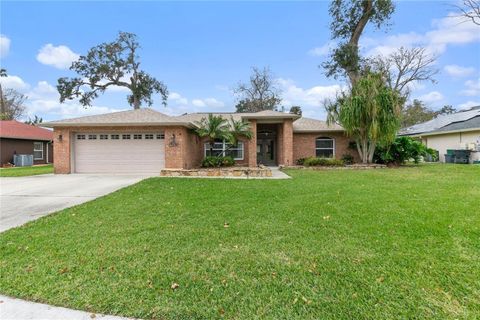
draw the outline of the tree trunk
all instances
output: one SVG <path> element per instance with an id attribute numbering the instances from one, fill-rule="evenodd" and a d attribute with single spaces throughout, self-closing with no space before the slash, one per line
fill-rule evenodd
<path id="1" fill-rule="evenodd" d="M 2 119 L 2 121 L 6 113 L 6 107 L 4 99 L 3 90 L 3 89 L 0 83 L 0 112 Z"/>
<path id="2" fill-rule="evenodd" d="M 370 144 L 368 150 L 368 163 L 373 163 L 373 160 L 374 152 L 376 148 L 376 141 L 370 141 Z"/>
<path id="3" fill-rule="evenodd" d="M 140 109 L 140 101 L 136 95 L 134 93 L 133 98 L 133 103 L 134 109 Z"/>

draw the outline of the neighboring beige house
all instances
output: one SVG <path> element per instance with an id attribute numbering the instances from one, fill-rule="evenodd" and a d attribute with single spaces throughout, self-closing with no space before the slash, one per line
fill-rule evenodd
<path id="1" fill-rule="evenodd" d="M 198 122 L 203 118 L 208 117 L 208 113 L 195 113 L 178 116 L 169 116 L 151 109 L 142 109 L 49 122 L 41 125 L 54 128 L 55 173 L 98 173 L 107 172 L 111 173 L 132 172 L 160 172 L 163 168 L 178 169 L 187 169 L 200 166 L 202 159 L 210 153 L 210 147 L 206 140 L 198 137 L 194 132 Z M 323 121 L 298 116 L 294 114 L 272 111 L 263 111 L 254 113 L 213 113 L 228 119 L 244 120 L 250 124 L 253 135 L 251 140 L 241 139 L 234 147 L 223 141 L 217 141 L 212 151 L 214 155 L 228 154 L 233 157 L 237 165 L 253 167 L 262 164 L 270 166 L 295 164 L 298 159 L 313 156 L 339 159 L 347 153 L 358 159 L 358 153 L 350 148 L 350 139 L 346 136 L 343 128 L 337 125 L 329 125 Z"/>
<path id="2" fill-rule="evenodd" d="M 427 147 L 438 150 L 439 154 L 439 158 L 441 162 L 445 162 L 445 155 L 448 149 L 469 149 L 477 152 L 472 152 L 472 159 L 480 158 L 480 105 L 471 109 L 448 115 L 443 115 L 429 121 L 406 128 L 401 130 L 400 135 L 416 137 L 420 138 Z"/>

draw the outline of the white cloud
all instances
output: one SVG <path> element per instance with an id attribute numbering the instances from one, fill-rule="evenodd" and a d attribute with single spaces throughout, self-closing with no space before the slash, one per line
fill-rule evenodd
<path id="1" fill-rule="evenodd" d="M 188 99 L 180 95 L 179 93 L 175 92 L 171 92 L 169 95 L 168 100 L 168 104 L 172 103 L 175 105 L 188 105 Z"/>
<path id="2" fill-rule="evenodd" d="M 207 98 L 205 99 L 193 99 L 192 101 L 192 105 L 196 107 L 200 107 L 202 108 L 206 107 L 211 108 L 220 108 L 224 107 L 224 103 L 214 98 Z"/>
<path id="3" fill-rule="evenodd" d="M 55 87 L 46 81 L 39 81 L 35 87 L 25 94 L 29 97 L 26 102 L 27 110 L 27 118 L 36 115 L 43 117 L 46 120 L 52 120 L 98 114 L 125 110 L 118 108 L 112 108 L 104 106 L 98 106 L 94 105 L 86 108 L 74 100 L 68 100 L 63 103 L 59 103 L 59 95 Z"/>
<path id="4" fill-rule="evenodd" d="M 192 105 L 198 107 L 205 107 L 206 105 L 204 101 L 200 99 L 196 99 L 192 100 Z"/>
<path id="5" fill-rule="evenodd" d="M 7 37 L 4 35 L 0 34 L 0 58 L 3 58 L 7 56 L 10 50 L 10 48 L 11 40 Z"/>
<path id="6" fill-rule="evenodd" d="M 4 88 L 14 89 L 19 91 L 24 93 L 26 89 L 27 91 L 29 87 L 29 85 L 25 82 L 20 77 L 12 75 L 8 75 L 7 77 L 0 77 L 0 82 Z"/>
<path id="7" fill-rule="evenodd" d="M 46 81 L 41 81 L 37 83 L 37 84 L 31 91 L 27 92 L 26 96 L 27 95 L 29 99 L 42 99 L 40 100 L 49 99 L 58 100 L 59 96 L 57 89 Z"/>
<path id="8" fill-rule="evenodd" d="M 445 98 L 444 97 L 440 92 L 436 91 L 432 91 L 417 98 L 420 100 L 428 104 L 428 103 L 432 103 L 441 101 Z"/>
<path id="9" fill-rule="evenodd" d="M 476 79 L 478 80 L 469 80 L 465 82 L 466 89 L 461 92 L 461 94 L 468 96 L 480 96 L 480 78 Z"/>
<path id="10" fill-rule="evenodd" d="M 288 105 L 292 105 L 309 106 L 318 107 L 323 106 L 323 102 L 327 99 L 331 99 L 336 97 L 337 93 L 341 92 L 342 88 L 339 84 L 327 86 L 316 86 L 309 88 L 305 89 L 297 86 L 292 80 L 288 79 L 279 78 L 277 80 L 281 88 L 282 92 L 283 102 Z"/>
<path id="11" fill-rule="evenodd" d="M 480 101 L 468 101 L 462 104 L 458 105 L 458 108 L 462 110 L 469 109 L 472 107 L 476 106 L 480 106 Z"/>
<path id="12" fill-rule="evenodd" d="M 296 85 L 294 81 L 290 79 L 279 78 L 277 81 L 282 91 L 282 96 L 283 100 L 282 103 L 287 109 L 294 105 L 301 106 L 304 116 L 317 118 L 320 119 L 324 119 L 325 115 L 324 102 L 330 99 L 335 99 L 338 93 L 347 88 L 337 84 L 325 86 L 315 86 L 308 88 L 302 88 Z"/>
<path id="13" fill-rule="evenodd" d="M 28 100 L 27 107 L 27 113 L 28 117 L 32 117 L 35 115 L 39 115 L 46 120 L 51 120 L 69 118 L 107 113 L 121 111 L 126 109 L 120 109 L 103 106 L 95 106 L 85 107 L 75 101 L 66 101 L 65 103 L 61 103 L 57 100 L 41 99 Z"/>
<path id="14" fill-rule="evenodd" d="M 451 76 L 456 78 L 469 76 L 475 72 L 475 68 L 471 67 L 464 67 L 456 65 L 446 65 L 444 68 L 447 74 Z"/>
<path id="15" fill-rule="evenodd" d="M 329 54 L 331 50 L 335 47 L 335 42 L 331 41 L 328 42 L 323 45 L 324 46 L 314 48 L 308 51 L 308 54 L 312 56 L 325 56 Z"/>
<path id="16" fill-rule="evenodd" d="M 51 44 L 47 44 L 42 47 L 37 55 L 37 59 L 40 63 L 53 66 L 59 69 L 66 69 L 70 67 L 72 63 L 78 59 L 79 55 L 75 53 L 69 48 L 63 45 L 55 46 Z"/>
<path id="17" fill-rule="evenodd" d="M 76 101 L 67 101 L 62 104 L 59 101 L 59 95 L 55 87 L 46 81 L 41 81 L 33 88 L 27 83 L 17 76 L 8 76 L 6 77 L 0 77 L 0 81 L 3 87 L 17 90 L 25 94 L 28 98 L 25 103 L 26 107 L 26 114 L 23 120 L 25 120 L 36 115 L 40 116 L 45 120 L 52 120 L 104 113 L 118 111 L 122 110 L 103 106 L 84 107 Z"/>
<path id="18" fill-rule="evenodd" d="M 451 45 L 459 45 L 477 42 L 480 42 L 480 33 L 477 26 L 472 23 L 467 23 L 460 17 L 453 13 L 449 13 L 446 17 L 439 19 L 432 20 L 432 30 L 421 34 L 414 32 L 400 34 L 388 36 L 382 39 L 375 39 L 369 38 L 361 43 L 362 47 L 366 52 L 366 56 L 372 56 L 380 54 L 389 54 L 395 51 L 402 46 L 408 48 L 421 46 L 427 48 L 427 52 L 434 55 L 438 55 L 442 53 Z"/>

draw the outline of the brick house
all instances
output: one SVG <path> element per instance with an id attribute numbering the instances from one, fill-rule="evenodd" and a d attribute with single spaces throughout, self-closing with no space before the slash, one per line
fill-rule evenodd
<path id="1" fill-rule="evenodd" d="M 169 116 L 148 108 L 50 122 L 43 125 L 54 128 L 54 137 L 55 173 L 96 173 L 107 172 L 111 173 L 132 172 L 159 172 L 162 168 L 185 169 L 198 167 L 204 157 L 210 153 L 210 145 L 193 133 L 197 122 L 208 116 L 208 113 L 195 113 L 178 116 Z M 225 141 L 216 141 L 213 150 L 213 154 L 222 154 L 226 152 L 233 157 L 238 165 L 247 166 L 255 166 L 262 164 L 271 166 L 295 164 L 298 159 L 312 156 L 340 158 L 345 154 L 350 154 L 356 157 L 356 151 L 349 149 L 350 139 L 344 135 L 344 130 L 338 125 L 328 125 L 323 121 L 301 117 L 297 115 L 273 111 L 263 111 L 255 113 L 214 113 L 228 119 L 233 118 L 237 120 L 241 119 L 248 122 L 254 135 L 251 140 L 241 139 L 236 146 L 229 146 Z"/>
<path id="2" fill-rule="evenodd" d="M 53 133 L 52 131 L 13 120 L 2 120 L 0 123 L 0 165 L 13 164 L 13 159 L 15 154 L 22 154 L 33 155 L 34 164 L 45 164 L 53 162 L 53 148 L 52 144 L 53 138 Z"/>

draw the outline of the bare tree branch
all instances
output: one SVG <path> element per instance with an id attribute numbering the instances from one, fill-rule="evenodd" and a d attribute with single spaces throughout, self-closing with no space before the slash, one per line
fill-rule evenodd
<path id="1" fill-rule="evenodd" d="M 255 112 L 265 110 L 274 110 L 282 100 L 280 96 L 281 92 L 272 76 L 271 71 L 267 68 L 260 69 L 256 67 L 252 67 L 252 74 L 248 83 L 239 83 L 237 87 L 234 89 L 234 93 L 237 97 L 238 103 L 236 107 L 238 112 Z"/>
<path id="2" fill-rule="evenodd" d="M 409 96 L 411 89 L 411 85 L 417 82 L 428 81 L 435 83 L 434 77 L 439 71 L 433 66 L 436 59 L 436 57 L 429 54 L 424 47 L 412 48 L 407 48 L 401 47 L 399 50 L 387 56 L 378 56 L 370 60 L 374 71 L 381 72 L 390 88 L 401 94 L 405 100 Z"/>
<path id="3" fill-rule="evenodd" d="M 462 16 L 468 20 L 472 21 L 475 24 L 480 26 L 480 1 L 478 0 L 463 0 L 463 5 L 455 5 L 455 7 L 459 10 L 460 14 L 460 16 Z"/>

